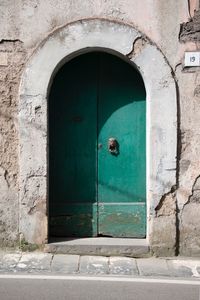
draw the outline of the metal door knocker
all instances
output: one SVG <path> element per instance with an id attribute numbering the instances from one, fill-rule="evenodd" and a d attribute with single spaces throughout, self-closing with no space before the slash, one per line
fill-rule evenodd
<path id="1" fill-rule="evenodd" d="M 119 153 L 119 144 L 115 138 L 109 138 L 108 143 L 108 149 L 111 154 L 117 156 Z"/>

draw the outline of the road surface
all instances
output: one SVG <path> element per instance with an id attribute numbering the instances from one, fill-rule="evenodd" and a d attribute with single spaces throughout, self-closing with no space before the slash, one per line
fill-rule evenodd
<path id="1" fill-rule="evenodd" d="M 60 276 L 38 275 L 6 275 L 0 274 L 0 300 L 76 300 L 107 300 L 158 300 L 200 300 L 200 281 L 194 280 L 183 280 L 140 278 L 123 277 L 77 276 Z"/>

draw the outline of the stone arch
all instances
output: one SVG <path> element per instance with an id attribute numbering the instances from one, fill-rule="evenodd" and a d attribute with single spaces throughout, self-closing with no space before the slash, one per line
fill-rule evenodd
<path id="1" fill-rule="evenodd" d="M 147 97 L 147 221 L 147 241 L 153 234 L 153 222 L 155 210 L 164 194 L 167 194 L 176 183 L 177 124 L 176 89 L 175 82 L 172 76 L 171 69 L 161 51 L 138 31 L 131 26 L 107 20 L 92 19 L 74 22 L 56 30 L 38 47 L 31 57 L 22 76 L 19 95 L 19 124 L 20 146 L 19 152 L 20 172 L 20 202 L 20 229 L 21 237 L 30 243 L 42 244 L 48 240 L 48 197 L 47 193 L 48 177 L 48 167 L 47 158 L 48 154 L 47 101 L 50 83 L 57 69 L 76 53 L 90 49 L 101 48 L 118 53 L 122 56 L 126 56 L 138 69 L 143 78 L 145 84 Z"/>

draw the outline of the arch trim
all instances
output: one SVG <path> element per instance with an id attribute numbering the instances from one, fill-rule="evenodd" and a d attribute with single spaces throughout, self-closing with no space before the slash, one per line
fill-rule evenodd
<path id="1" fill-rule="evenodd" d="M 20 232 L 23 238 L 30 243 L 42 244 L 46 242 L 48 237 L 48 197 L 47 193 L 48 183 L 48 166 L 47 159 L 48 155 L 47 120 L 47 101 L 50 82 L 61 63 L 63 63 L 73 55 L 80 52 L 84 49 L 90 49 L 101 48 L 116 52 L 123 56 L 128 56 L 131 62 L 137 67 L 143 78 L 145 84 L 147 97 L 147 240 L 155 233 L 152 224 L 155 214 L 155 210 L 163 195 L 169 192 L 176 183 L 177 122 L 177 113 L 176 88 L 174 79 L 171 73 L 171 69 L 161 51 L 138 31 L 129 25 L 105 20 L 91 19 L 72 23 L 55 31 L 39 46 L 30 59 L 23 74 L 19 94 L 19 129 L 20 145 L 19 152 L 20 174 L 19 182 L 20 188 L 19 200 L 20 210 Z"/>

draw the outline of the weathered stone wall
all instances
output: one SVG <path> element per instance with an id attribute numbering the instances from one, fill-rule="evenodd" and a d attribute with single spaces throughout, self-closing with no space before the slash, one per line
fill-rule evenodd
<path id="1" fill-rule="evenodd" d="M 19 235 L 18 221 L 19 217 L 19 207 L 18 203 L 19 189 L 18 132 L 18 91 L 21 74 L 26 68 L 26 60 L 30 58 L 35 48 L 52 32 L 61 26 L 77 20 L 89 18 L 102 18 L 114 20 L 132 25 L 155 43 L 162 52 L 171 66 L 172 72 L 177 84 L 178 124 L 177 178 L 176 186 L 171 187 L 171 191 L 161 197 L 160 202 L 156 208 L 150 240 L 152 252 L 156 255 L 172 255 L 180 253 L 182 255 L 200 255 L 200 225 L 199 221 L 200 213 L 199 205 L 200 200 L 199 189 L 200 163 L 200 106 L 199 102 L 200 92 L 200 68 L 183 68 L 183 61 L 184 51 L 193 51 L 200 50 L 199 29 L 199 0 L 172 0 L 168 1 L 162 0 L 114 0 L 110 1 L 102 0 L 72 0 L 68 1 L 60 0 L 21 0 L 11 1 L 3 0 L 0 4 L 1 25 L 0 30 L 0 110 L 1 114 L 0 143 L 0 244 L 10 246 L 17 243 Z M 135 51 L 140 51 L 142 39 L 135 44 Z M 30 206 L 30 213 L 35 212 Z M 29 191 L 24 191 L 25 196 Z"/>
<path id="2" fill-rule="evenodd" d="M 177 240 L 178 254 L 189 256 L 200 256 L 200 236 L 199 238 L 200 226 L 199 220 L 200 214 L 200 200 L 199 187 L 200 165 L 200 134 L 199 130 L 200 126 L 200 105 L 199 101 L 200 97 L 200 67 L 194 68 L 188 68 L 182 69 L 181 65 L 177 65 L 175 70 L 179 88 L 180 108 L 180 121 L 179 144 L 180 147 L 179 152 L 180 157 L 179 166 L 177 198 L 177 213 L 178 219 Z M 190 16 L 187 21 L 180 24 L 179 41 L 185 50 L 200 51 L 200 5 L 199 1 L 187 1 L 190 5 Z"/>
<path id="3" fill-rule="evenodd" d="M 195 192 L 197 188 L 196 183 L 200 173 L 200 134 L 199 130 L 200 126 L 200 122 L 199 91 L 200 74 L 199 70 L 187 71 L 182 71 L 180 67 L 178 67 L 176 72 L 178 80 L 180 92 L 180 136 L 179 135 L 180 143 L 180 165 L 178 183 L 179 181 L 179 187 L 177 191 L 177 202 L 179 222 L 179 252 L 183 255 L 199 255 L 200 251 L 200 241 L 198 233 L 200 229 L 199 218 L 199 210 L 200 212 L 198 201 L 194 200 L 194 195 L 196 194 L 195 198 L 198 198 L 198 193 Z"/>
<path id="4" fill-rule="evenodd" d="M 21 75 L 26 58 L 26 51 L 23 46 L 23 43 L 17 40 L 10 41 L 8 40 L 1 40 L 0 43 L 0 246 L 12 246 L 16 244 L 18 240 L 18 218 L 19 213 L 18 200 L 18 175 L 19 171 L 18 164 L 18 128 L 17 130 L 18 89 Z"/>

